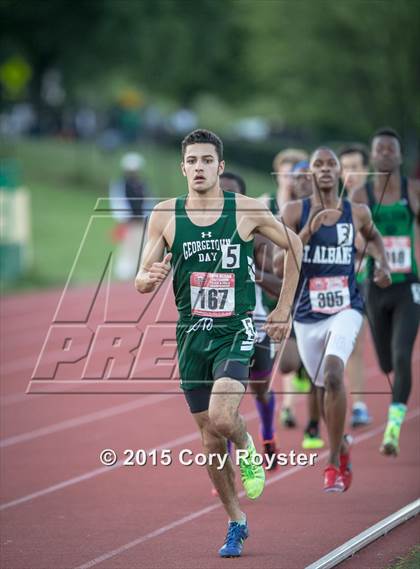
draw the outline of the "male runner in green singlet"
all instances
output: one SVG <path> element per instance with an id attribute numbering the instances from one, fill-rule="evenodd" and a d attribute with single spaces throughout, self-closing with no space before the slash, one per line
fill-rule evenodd
<path id="1" fill-rule="evenodd" d="M 208 472 L 229 517 L 228 531 L 225 542 L 219 553 L 223 558 L 240 556 L 248 531 L 246 517 L 240 508 L 234 481 L 234 470 L 231 460 L 226 454 L 226 439 L 230 439 L 241 452 L 239 462 L 242 480 L 247 496 L 253 499 L 262 494 L 265 478 L 264 469 L 253 461 L 256 450 L 239 410 L 249 373 L 249 364 L 254 351 L 255 331 L 251 316 L 255 302 L 255 281 L 253 255 L 253 234 L 260 233 L 287 251 L 283 284 L 277 306 L 268 316 L 264 328 L 274 340 L 281 341 L 290 333 L 291 309 L 299 277 L 302 249 L 301 240 L 276 219 L 262 203 L 247 197 L 220 191 L 219 176 L 224 170 L 222 142 L 215 134 L 205 130 L 195 130 L 182 141 L 182 173 L 187 178 L 188 195 L 162 202 L 155 207 L 149 220 L 148 237 L 136 283 L 137 291 L 145 293 L 154 291 L 170 272 L 170 261 L 173 267 L 173 285 L 179 316 L 177 327 L 178 358 L 182 389 L 201 433 L 204 450 L 207 454 L 215 453 L 227 460 L 221 470 L 216 462 L 208 463 Z"/>
<path id="2" fill-rule="evenodd" d="M 385 374 L 394 371 L 394 380 L 392 392 L 392 402 L 389 408 L 388 421 L 380 450 L 383 454 L 396 456 L 399 451 L 399 439 L 401 426 L 405 417 L 409 395 L 411 390 L 411 363 L 413 349 L 419 323 L 420 303 L 420 287 L 415 252 L 415 219 L 420 220 L 420 180 L 409 180 L 401 175 L 402 154 L 400 138 L 393 129 L 385 128 L 376 132 L 372 138 L 370 159 L 374 172 L 373 181 L 353 194 L 353 201 L 368 204 L 372 212 L 372 218 L 383 238 L 391 271 L 392 285 L 386 289 L 379 289 L 371 279 L 374 267 L 372 259 L 368 262 L 369 282 L 367 297 L 367 311 L 377 354 L 381 368 Z"/>

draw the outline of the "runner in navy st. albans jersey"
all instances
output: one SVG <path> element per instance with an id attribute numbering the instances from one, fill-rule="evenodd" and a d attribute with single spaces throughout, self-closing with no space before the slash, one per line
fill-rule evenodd
<path id="1" fill-rule="evenodd" d="M 371 215 L 367 206 L 352 204 L 347 199 L 340 199 L 338 194 L 341 169 L 337 156 L 330 148 L 320 147 L 312 155 L 310 165 L 314 183 L 314 193 L 312 197 L 285 204 L 281 215 L 287 226 L 298 232 L 304 245 L 304 254 L 294 316 L 294 326 L 299 352 L 309 376 L 319 389 L 324 418 L 326 423 L 330 447 L 328 463 L 324 473 L 324 490 L 330 492 L 343 492 L 349 488 L 352 478 L 348 443 L 344 435 L 346 408 L 346 394 L 343 380 L 345 366 L 352 351 L 363 320 L 363 301 L 356 286 L 354 263 L 355 259 L 355 236 L 358 230 L 371 245 L 378 263 L 375 273 L 375 282 L 380 286 L 390 286 L 389 268 L 381 236 L 372 223 Z"/>

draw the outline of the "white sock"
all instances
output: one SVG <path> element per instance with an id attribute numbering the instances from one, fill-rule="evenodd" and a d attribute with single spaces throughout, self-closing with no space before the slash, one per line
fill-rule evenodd
<path id="1" fill-rule="evenodd" d="M 241 520 L 229 520 L 229 523 L 233 522 L 233 521 L 241 525 L 246 525 L 247 521 L 246 515 L 243 512 L 242 515 L 243 516 Z"/>

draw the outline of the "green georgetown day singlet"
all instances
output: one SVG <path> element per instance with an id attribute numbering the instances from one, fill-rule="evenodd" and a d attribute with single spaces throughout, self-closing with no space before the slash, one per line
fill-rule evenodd
<path id="1" fill-rule="evenodd" d="M 255 305 L 255 271 L 253 257 L 253 241 L 243 241 L 238 234 L 236 220 L 236 198 L 234 193 L 224 192 L 224 205 L 222 213 L 215 223 L 205 226 L 198 226 L 191 222 L 185 209 L 186 195 L 176 199 L 176 225 L 174 242 L 172 246 L 173 287 L 179 315 L 177 330 L 178 358 L 182 389 L 189 390 L 213 383 L 213 374 L 218 365 L 225 361 L 232 360 L 249 366 L 254 350 L 255 331 L 251 315 Z"/>
<path id="2" fill-rule="evenodd" d="M 391 204 L 377 204 L 371 183 L 366 186 L 369 205 L 372 212 L 373 221 L 381 234 L 383 239 L 388 260 L 391 270 L 392 284 L 407 282 L 415 282 L 419 279 L 415 257 L 414 216 L 409 204 L 408 193 L 408 180 L 402 176 L 401 181 L 401 195 L 400 200 Z M 373 260 L 369 259 L 368 269 L 369 275 L 373 276 Z"/>

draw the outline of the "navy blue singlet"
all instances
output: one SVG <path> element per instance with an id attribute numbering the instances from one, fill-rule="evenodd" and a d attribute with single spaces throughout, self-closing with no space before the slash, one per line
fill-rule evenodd
<path id="1" fill-rule="evenodd" d="M 318 231 L 314 233 L 305 247 L 299 284 L 296 298 L 294 319 L 299 322 L 310 323 L 322 320 L 345 309 L 353 308 L 363 313 L 364 305 L 362 298 L 357 288 L 355 276 L 355 233 L 350 202 L 343 199 L 343 212 L 337 223 L 331 226 L 322 225 Z M 311 207 L 311 200 L 307 197 L 302 204 L 302 211 L 299 232 L 307 221 Z"/>

